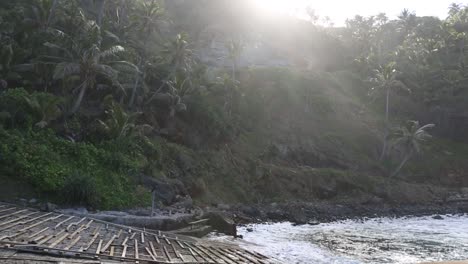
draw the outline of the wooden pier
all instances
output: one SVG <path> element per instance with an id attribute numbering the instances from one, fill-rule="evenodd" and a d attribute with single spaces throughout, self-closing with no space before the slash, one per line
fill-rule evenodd
<path id="1" fill-rule="evenodd" d="M 106 262 L 143 263 L 219 263 L 231 264 L 246 263 L 262 264 L 277 263 L 267 257 L 257 253 L 234 246 L 216 245 L 214 243 L 188 237 L 182 237 L 166 232 L 142 229 L 114 224 L 86 217 L 79 217 L 49 212 L 43 212 L 33 209 L 0 203 L 0 246 L 5 250 L 26 254 L 38 254 L 53 257 L 95 260 L 101 260 Z"/>

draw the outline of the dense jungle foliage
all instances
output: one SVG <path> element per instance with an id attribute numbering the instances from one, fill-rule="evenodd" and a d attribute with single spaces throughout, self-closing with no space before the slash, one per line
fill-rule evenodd
<path id="1" fill-rule="evenodd" d="M 79 204 L 97 208 L 120 208 L 149 204 L 151 187 L 141 180 L 142 175 L 173 184 L 200 203 L 225 202 L 252 202 L 325 199 L 371 194 L 393 199 L 381 193 L 381 184 L 423 186 L 468 187 L 466 159 L 468 155 L 468 68 L 467 63 L 468 7 L 453 4 L 450 8 L 446 19 L 418 16 L 405 9 L 395 21 L 383 14 L 349 19 L 344 28 L 324 25 L 311 10 L 309 21 L 288 17 L 274 19 L 256 16 L 248 7 L 248 1 L 61 0 L 0 1 L 0 176 L 3 196 L 37 197 L 65 204 Z M 262 52 L 269 54 L 266 59 L 258 56 Z"/>

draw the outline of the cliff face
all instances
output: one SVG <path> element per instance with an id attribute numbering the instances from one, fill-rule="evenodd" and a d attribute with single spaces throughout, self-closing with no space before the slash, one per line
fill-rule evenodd
<path id="1" fill-rule="evenodd" d="M 416 156 L 397 178 L 389 179 L 388 175 L 399 162 L 398 155 L 384 165 L 378 161 L 383 136 L 382 118 L 366 104 L 367 97 L 362 95 L 367 86 L 354 75 L 346 71 L 308 73 L 287 69 L 256 68 L 240 73 L 243 112 L 240 112 L 239 131 L 227 141 L 222 139 L 214 146 L 206 148 L 215 141 L 212 132 L 195 128 L 181 120 L 180 127 L 185 127 L 185 142 L 199 142 L 176 156 L 176 166 L 171 168 L 170 176 L 184 179 L 189 191 L 197 200 L 208 202 L 240 202 L 305 201 L 345 199 L 365 200 L 375 196 L 397 202 L 422 203 L 441 199 L 464 178 L 463 160 L 467 153 L 462 146 L 455 148 L 436 138 L 423 154 Z M 456 176 L 449 171 L 457 168 Z M 449 181 L 447 175 L 454 176 Z"/>

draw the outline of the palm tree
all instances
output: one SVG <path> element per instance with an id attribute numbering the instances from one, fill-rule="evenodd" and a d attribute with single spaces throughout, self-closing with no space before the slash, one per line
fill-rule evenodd
<path id="1" fill-rule="evenodd" d="M 137 65 L 139 69 L 144 69 L 149 57 L 151 53 L 151 48 L 154 48 L 154 43 L 151 39 L 158 36 L 159 26 L 162 21 L 163 11 L 158 2 L 154 0 L 150 1 L 137 1 L 135 4 L 135 15 L 130 17 L 130 27 L 134 35 L 127 38 L 130 46 L 135 48 L 137 55 L 136 61 L 138 61 Z M 128 103 L 129 107 L 133 107 L 141 82 L 144 87 L 145 71 L 136 73 L 131 97 Z M 151 42 L 151 46 L 147 44 Z M 122 31 L 127 31 L 126 28 Z"/>
<path id="2" fill-rule="evenodd" d="M 242 52 L 243 47 L 241 42 L 242 41 L 238 40 L 231 39 L 226 45 L 228 52 L 228 58 L 230 59 L 232 66 L 232 79 L 234 80 L 236 79 L 235 74 L 236 71 L 239 58 Z"/>
<path id="3" fill-rule="evenodd" d="M 105 120 L 97 120 L 103 130 L 112 138 L 122 138 L 129 137 L 142 136 L 144 132 L 154 129 L 148 125 L 136 125 L 137 118 L 142 114 L 139 112 L 126 112 L 121 105 L 117 104 L 111 97 L 105 99 L 108 106 L 106 112 L 108 118 Z"/>
<path id="4" fill-rule="evenodd" d="M 104 14 L 105 0 L 80 0 L 78 1 L 82 9 L 89 13 L 93 15 L 95 19 L 97 25 L 100 27 L 102 26 L 103 16 Z"/>
<path id="5" fill-rule="evenodd" d="M 462 5 L 456 3 L 452 3 L 449 7 L 449 12 L 448 12 L 450 17 L 454 16 L 462 9 Z"/>
<path id="6" fill-rule="evenodd" d="M 57 80 L 76 77 L 81 81 L 77 89 L 79 93 L 77 98 L 71 109 L 71 114 L 75 113 L 80 107 L 83 99 L 87 90 L 95 87 L 97 81 L 97 77 L 100 76 L 111 82 L 116 86 L 121 87 L 120 83 L 118 81 L 118 72 L 112 66 L 105 64 L 104 59 L 118 52 L 123 51 L 123 47 L 119 46 L 115 46 L 103 51 L 96 44 L 85 50 L 77 57 L 73 56 L 63 57 L 63 61 L 58 63 L 55 67 L 53 78 Z M 49 47 L 53 47 L 49 42 Z"/>
<path id="7" fill-rule="evenodd" d="M 389 132 L 389 115 L 390 97 L 392 88 L 397 87 L 406 87 L 401 81 L 397 80 L 397 71 L 395 67 L 397 63 L 391 62 L 375 71 L 375 76 L 374 80 L 377 84 L 372 88 L 371 92 L 381 90 L 385 91 L 385 132 L 382 150 L 380 157 L 380 161 L 383 159 L 387 151 L 387 140 Z"/>
<path id="8" fill-rule="evenodd" d="M 401 162 L 390 176 L 393 177 L 397 175 L 403 167 L 413 155 L 422 152 L 422 146 L 426 141 L 432 137 L 426 130 L 435 126 L 434 124 L 428 124 L 420 126 L 418 121 L 411 121 L 413 120 L 407 122 L 407 125 L 399 128 L 394 132 L 392 136 L 394 141 L 394 145 L 400 148 L 405 153 Z"/>
<path id="9" fill-rule="evenodd" d="M 160 86 L 146 102 L 146 105 L 160 95 L 162 89 L 166 87 L 171 94 L 177 93 L 177 89 L 175 89 L 174 83 L 184 84 L 184 90 L 191 90 L 192 84 L 191 76 L 193 68 L 194 61 L 192 57 L 193 52 L 189 47 L 186 34 L 178 34 L 175 39 L 166 44 L 162 51 L 163 57 L 163 61 L 170 69 L 168 75 L 161 82 Z"/>
<path id="10" fill-rule="evenodd" d="M 79 84 L 77 88 L 78 95 L 69 113 L 73 114 L 77 112 L 88 89 L 93 89 L 96 85 L 99 77 L 111 82 L 113 85 L 123 89 L 122 85 L 118 82 L 118 71 L 112 67 L 118 64 L 123 64 L 136 68 L 136 66 L 126 61 L 109 61 L 108 59 L 112 57 L 116 54 L 123 51 L 125 49 L 118 45 L 111 46 L 105 49 L 101 49 L 100 38 L 100 30 L 98 26 L 92 22 L 85 23 L 88 28 L 82 34 L 90 34 L 85 37 L 91 36 L 92 40 L 86 39 L 80 39 L 76 40 L 68 36 L 66 43 L 51 43 L 47 42 L 43 45 L 55 51 L 55 54 L 62 54 L 53 56 L 44 56 L 42 57 L 52 62 L 55 66 L 53 77 L 56 80 L 61 80 L 72 79 L 79 80 Z M 88 47 L 87 41 L 91 43 Z"/>
<path id="11" fill-rule="evenodd" d="M 189 73 L 192 69 L 193 60 L 192 57 L 193 52 L 189 47 L 189 43 L 187 39 L 187 34 L 177 34 L 177 36 L 171 41 L 165 45 L 165 48 L 161 51 L 167 64 L 171 66 L 171 70 L 168 79 L 176 78 L 175 77 L 178 72 L 186 73 L 185 74 Z"/>
<path id="12" fill-rule="evenodd" d="M 400 25 L 400 29 L 403 33 L 403 37 L 406 37 L 412 28 L 414 28 L 417 24 L 416 15 L 408 10 L 409 9 L 403 9 L 399 16 L 397 17 L 401 20 L 399 21 Z"/>
<path id="13" fill-rule="evenodd" d="M 26 4 L 27 2 L 24 22 L 33 26 L 43 31 L 47 30 L 51 25 L 54 19 L 55 12 L 59 4 L 57 0 L 37 0 L 35 1 L 25 1 Z"/>
<path id="14" fill-rule="evenodd" d="M 216 86 L 220 87 L 219 88 L 225 90 L 223 91 L 224 99 L 224 109 L 228 116 L 231 117 L 236 94 L 239 94 L 239 82 L 232 78 L 227 74 L 223 75 L 225 76 L 219 77 L 217 78 L 216 82 Z"/>
<path id="15" fill-rule="evenodd" d="M 45 93 L 34 93 L 27 96 L 24 96 L 24 100 L 30 111 L 32 115 L 36 117 L 39 121 L 34 124 L 39 128 L 43 128 L 50 124 L 50 122 L 54 120 L 60 116 L 61 112 L 59 106 L 62 101 L 62 99 L 53 95 Z"/>

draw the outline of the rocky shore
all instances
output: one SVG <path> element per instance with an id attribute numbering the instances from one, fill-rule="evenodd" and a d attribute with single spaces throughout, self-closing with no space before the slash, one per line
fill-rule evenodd
<path id="1" fill-rule="evenodd" d="M 390 201 L 375 196 L 358 199 L 349 198 L 338 200 L 319 200 L 311 202 L 297 202 L 246 204 L 212 204 L 208 206 L 198 206 L 191 202 L 178 203 L 171 206 L 162 207 L 157 209 L 151 217 L 151 208 L 139 208 L 122 211 L 89 211 L 84 208 L 75 208 L 61 209 L 51 203 L 41 203 L 35 200 L 27 201 L 23 199 L 18 202 L 24 206 L 34 206 L 46 211 L 53 211 L 80 216 L 86 216 L 114 223 L 164 231 L 179 231 L 185 235 L 202 236 L 214 231 L 237 237 L 236 226 L 253 223 L 276 222 L 283 222 L 287 221 L 297 225 L 309 224 L 313 225 L 326 222 L 349 219 L 359 219 L 379 217 L 395 217 L 433 215 L 440 220 L 444 214 L 463 214 L 468 213 L 468 199 L 463 195 L 457 195 L 444 199 L 411 203 Z M 201 225 L 195 225 L 191 223 L 203 220 Z"/>
<path id="2" fill-rule="evenodd" d="M 392 217 L 415 216 L 433 215 L 456 214 L 463 214 L 468 213 L 468 201 L 455 201 L 453 202 L 436 202 L 425 204 L 394 204 L 385 202 L 372 204 L 340 203 L 322 202 L 306 203 L 300 202 L 292 203 L 275 203 L 249 206 L 245 205 L 235 206 L 229 210 L 237 224 L 242 224 L 268 222 L 280 222 L 289 221 L 296 225 L 307 224 L 316 224 L 348 219 L 357 219 L 381 217 Z"/>

